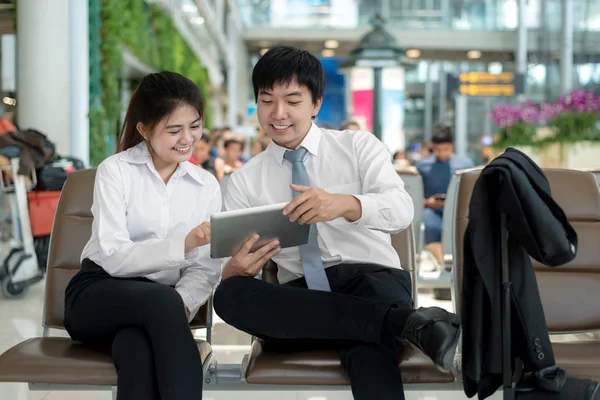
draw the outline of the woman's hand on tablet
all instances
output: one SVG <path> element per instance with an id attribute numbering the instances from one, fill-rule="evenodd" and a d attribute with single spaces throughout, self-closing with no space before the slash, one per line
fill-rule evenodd
<path id="1" fill-rule="evenodd" d="M 280 252 L 279 241 L 277 240 L 271 241 L 257 250 L 253 253 L 249 252 L 260 237 L 257 235 L 253 235 L 242 247 L 228 262 L 223 271 L 222 278 L 226 279 L 229 277 L 238 275 L 243 276 L 256 276 L 260 271 L 268 260 Z"/>
<path id="2" fill-rule="evenodd" d="M 185 253 L 190 251 L 197 247 L 205 245 L 210 243 L 210 222 L 203 222 L 203 223 L 190 231 L 185 240 Z"/>

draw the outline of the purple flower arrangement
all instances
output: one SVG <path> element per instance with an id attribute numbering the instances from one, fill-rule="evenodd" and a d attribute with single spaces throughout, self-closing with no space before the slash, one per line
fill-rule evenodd
<path id="1" fill-rule="evenodd" d="M 491 116 L 493 123 L 500 128 L 496 142 L 496 146 L 501 147 L 520 145 L 540 145 L 558 142 L 570 142 L 586 140 L 600 140 L 600 133 L 597 127 L 598 117 L 600 113 L 600 97 L 591 92 L 576 90 L 560 97 L 555 103 L 538 105 L 531 102 L 525 102 L 519 105 L 507 103 L 495 105 Z M 552 137 L 539 141 L 535 139 L 537 126 L 549 126 L 555 128 L 556 134 Z"/>

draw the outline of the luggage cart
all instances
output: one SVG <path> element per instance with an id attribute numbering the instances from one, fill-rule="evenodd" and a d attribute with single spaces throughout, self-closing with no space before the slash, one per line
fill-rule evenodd
<path id="1" fill-rule="evenodd" d="M 37 179 L 35 170 L 32 171 L 31 184 L 27 185 L 24 176 L 19 174 L 19 158 L 12 158 L 9 166 L 1 167 L 2 177 L 0 181 L 0 190 L 8 196 L 10 204 L 10 212 L 12 223 L 12 237 L 6 250 L 2 252 L 3 261 L 0 265 L 0 278 L 1 290 L 5 297 L 12 299 L 18 299 L 24 297 L 27 293 L 30 285 L 43 280 L 44 272 L 38 265 L 30 222 L 27 196 L 27 192 L 37 185 Z"/>

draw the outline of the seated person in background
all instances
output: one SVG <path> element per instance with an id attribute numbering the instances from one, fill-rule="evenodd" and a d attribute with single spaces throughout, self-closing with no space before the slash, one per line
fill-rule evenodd
<path id="1" fill-rule="evenodd" d="M 212 156 L 210 152 L 210 138 L 207 134 L 202 134 L 189 160 L 192 163 L 201 167 L 215 176 L 220 184 L 222 182 L 225 170 L 225 162 L 220 158 Z"/>
<path id="2" fill-rule="evenodd" d="M 409 168 L 411 165 L 409 160 L 407 159 L 406 154 L 404 151 L 399 150 L 394 153 L 393 158 L 393 162 L 394 166 L 401 168 Z"/>
<path id="3" fill-rule="evenodd" d="M 239 168 L 244 164 L 241 160 L 243 154 L 244 146 L 244 142 L 237 139 L 230 139 L 225 141 L 224 146 L 224 157 L 226 172 L 230 172 Z"/>
<path id="4" fill-rule="evenodd" d="M 201 358 L 189 324 L 201 306 L 207 301 L 220 277 L 220 260 L 212 260 L 209 255 L 210 229 L 209 216 L 221 210 L 221 193 L 217 180 L 209 173 L 188 162 L 193 148 L 201 135 L 204 103 L 199 89 L 192 81 L 176 73 L 161 72 L 144 77 L 131 99 L 120 137 L 117 154 L 110 156 L 98 166 L 95 181 L 92 210 L 93 217 L 92 234 L 81 256 L 81 270 L 70 280 L 65 293 L 65 327 L 73 340 L 89 345 L 111 349 L 118 376 L 118 399 L 160 399 L 164 400 L 201 399 L 203 382 Z"/>
<path id="5" fill-rule="evenodd" d="M 361 129 L 359 124 L 355 121 L 351 120 L 350 121 L 346 121 L 342 123 L 340 130 L 359 130 Z"/>
<path id="6" fill-rule="evenodd" d="M 266 150 L 271 141 L 269 137 L 267 136 L 264 136 L 260 137 L 255 137 L 252 142 L 252 155 L 253 157 L 261 153 Z"/>
<path id="7" fill-rule="evenodd" d="M 439 308 L 412 309 L 411 273 L 402 269 L 398 255 L 391 244 L 390 234 L 409 228 L 414 213 L 412 200 L 390 162 L 388 150 L 373 134 L 363 131 L 323 130 L 313 123 L 322 103 L 326 72 L 320 62 L 309 52 L 291 47 L 274 47 L 259 59 L 252 74 L 259 123 L 273 141 L 267 149 L 232 174 L 224 198 L 224 209 L 231 210 L 287 202 L 284 212 L 293 221 L 312 226 L 308 245 L 280 250 L 276 240 L 249 254 L 256 237 L 251 238 L 235 256 L 224 262 L 223 280 L 215 292 L 214 305 L 217 314 L 228 324 L 266 341 L 267 346 L 300 347 L 307 350 L 326 347 L 339 350 L 342 364 L 349 373 L 354 399 L 400 400 L 404 398 L 401 372 L 398 366 L 398 358 L 405 341 L 419 347 L 443 370 L 450 370 L 460 332 L 457 316 Z M 272 284 L 254 278 L 272 256 L 279 268 L 278 277 L 281 284 Z"/>
<path id="8" fill-rule="evenodd" d="M 437 242 L 441 242 L 443 208 L 445 201 L 445 195 L 452 175 L 458 170 L 468 168 L 472 168 L 474 165 L 473 161 L 467 157 L 454 155 L 453 131 L 451 127 L 443 124 L 437 124 L 433 127 L 432 136 L 432 154 L 419 161 L 416 166 L 422 178 L 424 186 L 424 217 L 425 231 L 424 244 Z"/>

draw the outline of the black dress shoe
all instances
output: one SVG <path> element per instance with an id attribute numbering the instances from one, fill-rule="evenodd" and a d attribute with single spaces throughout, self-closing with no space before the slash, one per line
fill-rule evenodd
<path id="1" fill-rule="evenodd" d="M 402 334 L 402 339 L 420 350 L 429 357 L 430 357 L 440 371 L 445 372 L 451 372 L 461 330 L 460 321 L 458 316 L 443 309 L 438 307 L 431 307 L 427 308 L 420 308 L 410 315 L 407 320 L 406 325 Z"/>

